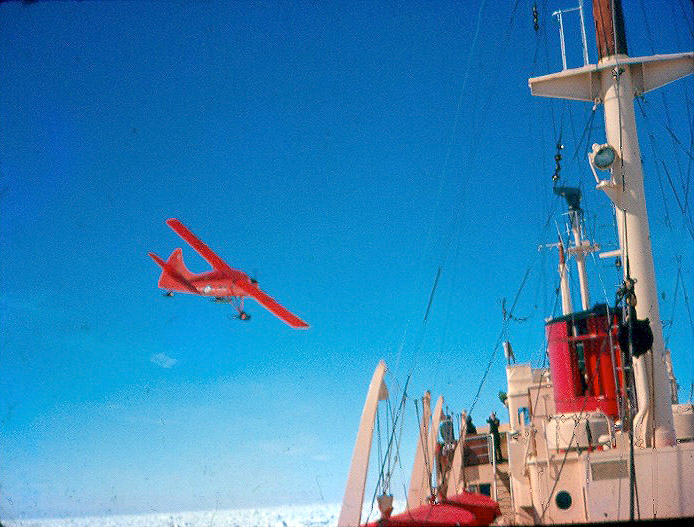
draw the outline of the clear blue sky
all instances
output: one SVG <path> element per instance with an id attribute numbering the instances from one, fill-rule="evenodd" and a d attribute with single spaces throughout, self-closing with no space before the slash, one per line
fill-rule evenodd
<path id="1" fill-rule="evenodd" d="M 91 2 L 1 3 L 0 13 L 0 518 L 158 511 L 341 501 L 366 388 L 379 358 L 388 361 L 391 392 L 413 371 L 410 396 L 443 393 L 453 411 L 469 408 L 502 328 L 502 298 L 510 305 L 529 266 L 531 270 L 515 314 L 529 319 L 505 328 L 520 361 L 542 362 L 543 319 L 552 313 L 556 284 L 556 250 L 537 251 L 540 244 L 554 242 L 563 205 L 551 195 L 554 149 L 560 130 L 565 147 L 562 184 L 583 186 L 589 228 L 606 248 L 614 241 L 606 198 L 595 191 L 585 157 L 590 106 L 531 98 L 526 77 L 560 70 L 557 24 L 548 15 L 566 3 L 540 2 L 540 32 L 533 31 L 530 1 L 513 2 Z M 694 374 L 690 354 L 693 338 L 685 308 L 673 310 L 678 254 L 689 301 L 694 302 L 693 247 L 665 173 L 656 173 L 648 131 L 658 134 L 675 189 L 691 180 L 692 79 L 662 90 L 669 98 L 666 110 L 658 93 L 645 98 L 649 122 L 642 136 L 651 208 L 664 320 L 676 319 L 669 342 L 685 400 Z M 156 286 L 159 270 L 146 254 L 151 250 L 165 257 L 179 246 L 191 271 L 208 268 L 163 222 L 178 217 L 232 266 L 257 274 L 262 288 L 311 324 L 309 331 L 293 331 L 250 301 L 251 323 L 230 320 L 231 308 L 187 295 L 163 298 Z M 692 17 L 688 0 L 653 2 L 624 0 L 631 56 L 692 50 Z M 498 352 L 473 414 L 480 423 L 492 409 L 503 415 L 496 394 L 505 387 L 503 358 Z M 591 270 L 593 300 L 611 300 L 617 275 L 604 260 Z M 581 66 L 576 19 L 567 23 L 569 66 Z M 420 325 L 438 266 L 444 267 L 425 332 Z M 590 143 L 604 139 L 600 112 L 590 132 Z M 412 438 L 415 416 L 410 402 L 405 438 Z M 402 453 L 406 474 L 415 448 L 411 441 Z M 669 125 L 685 146 L 677 148 L 663 131 Z M 645 26 L 643 8 L 658 15 Z M 589 24 L 591 63 L 597 60 Z"/>

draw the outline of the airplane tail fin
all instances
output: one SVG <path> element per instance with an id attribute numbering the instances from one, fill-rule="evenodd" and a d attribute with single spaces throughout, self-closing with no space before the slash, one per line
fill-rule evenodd
<path id="1" fill-rule="evenodd" d="M 178 273 L 185 278 L 189 279 L 193 277 L 193 273 L 188 270 L 185 265 L 183 259 L 182 252 L 182 248 L 176 248 L 172 253 L 168 259 L 166 263 L 174 269 Z"/>
<path id="2" fill-rule="evenodd" d="M 194 275 L 185 266 L 182 256 L 182 250 L 179 247 L 172 252 L 167 261 L 163 261 L 160 257 L 150 251 L 149 255 L 162 269 L 158 284 L 159 288 L 170 290 L 180 290 L 183 288 L 195 292 L 189 281 Z"/>

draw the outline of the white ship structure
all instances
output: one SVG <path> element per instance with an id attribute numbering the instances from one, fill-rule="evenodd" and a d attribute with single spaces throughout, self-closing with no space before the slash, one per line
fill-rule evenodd
<path id="1" fill-rule="evenodd" d="M 484 524 L 484 518 L 444 513 L 443 507 L 462 501 L 461 496 L 487 494 L 500 505 L 493 522 L 503 524 L 584 523 L 694 517 L 694 405 L 677 403 L 677 386 L 669 354 L 664 345 L 644 189 L 640 147 L 636 131 L 634 98 L 694 72 L 694 52 L 633 58 L 628 56 L 620 0 L 593 0 L 599 61 L 581 67 L 528 80 L 532 95 L 594 102 L 603 106 L 606 138 L 588 155 L 597 189 L 606 195 L 614 211 L 619 249 L 599 256 L 620 258 L 624 276 L 614 304 L 591 305 L 585 267 L 586 254 L 600 249 L 584 238 L 580 190 L 555 184 L 554 192 L 566 200 L 572 241 L 558 244 L 562 315 L 545 321 L 545 331 L 549 368 L 535 368 L 514 361 L 511 343 L 505 342 L 508 420 L 496 435 L 481 427 L 474 436 L 466 433 L 464 412 L 460 423 L 461 437 L 449 444 L 438 434 L 444 416 L 442 396 L 431 411 L 429 393 L 421 400 L 420 435 L 403 513 L 391 516 L 391 499 L 386 491 L 378 499 L 382 518 L 372 525 L 445 525 Z M 377 405 L 389 395 L 383 380 L 387 366 L 382 361 L 375 371 L 362 416 L 338 526 L 360 525 L 367 472 Z M 574 310 L 567 275 L 568 267 L 574 266 L 579 277 L 581 310 Z M 494 456 L 495 441 L 500 442 L 501 456 Z M 469 504 L 460 509 L 476 512 Z"/>

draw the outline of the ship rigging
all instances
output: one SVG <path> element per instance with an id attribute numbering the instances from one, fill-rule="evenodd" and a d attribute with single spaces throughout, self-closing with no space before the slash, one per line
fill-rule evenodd
<path id="1" fill-rule="evenodd" d="M 554 12 L 559 21 L 563 71 L 529 79 L 532 95 L 591 102 L 593 106 L 576 151 L 590 140 L 597 106 L 604 107 L 604 140 L 593 145 L 587 159 L 597 187 L 608 198 L 614 212 L 618 248 L 606 251 L 587 239 L 581 188 L 560 184 L 563 155 L 562 126 L 552 117 L 556 140 L 553 192 L 564 199 L 568 208 L 566 237 L 558 226 L 559 277 L 555 306 L 561 301 L 562 314 L 553 313 L 545 322 L 547 363 L 538 368 L 515 362 L 507 335 L 508 323 L 520 321 L 513 313 L 528 276 L 527 270 L 509 311 L 502 301 L 504 325 L 468 412 L 472 413 L 498 350 L 503 346 L 506 357 L 507 392 L 499 394 L 510 415 L 502 439 L 492 418 L 482 434 L 469 435 L 465 411 L 452 416 L 457 425 L 454 442 L 437 435 L 441 424 L 452 419 L 442 396 L 431 411 L 431 393 L 415 400 L 419 437 L 409 483 L 405 513 L 394 516 L 390 480 L 400 457 L 402 422 L 412 370 L 408 375 L 396 411 L 388 403 L 385 452 L 379 442 L 379 478 L 371 504 L 377 502 L 381 513 L 380 525 L 447 525 L 491 522 L 498 513 L 489 502 L 476 502 L 467 491 L 481 491 L 499 500 L 498 485 L 505 486 L 510 494 L 504 518 L 507 523 L 576 523 L 694 516 L 694 405 L 689 404 L 679 404 L 677 386 L 661 320 L 639 142 L 636 130 L 636 107 L 644 114 L 642 95 L 694 72 L 694 52 L 633 58 L 628 55 L 621 1 L 593 0 L 598 62 L 589 65 L 584 29 L 582 35 L 584 66 L 567 69 L 562 15 L 575 9 Z M 387 368 L 382 360 L 374 373 L 362 416 L 338 526 L 360 524 L 373 427 L 380 431 L 379 401 L 389 401 L 384 378 Z M 614 259 L 622 281 L 615 294 L 602 303 L 591 304 L 585 259 L 599 257 Z M 692 214 L 687 204 L 688 184 L 682 185 L 686 198 L 676 200 L 689 236 L 694 241 Z M 575 265 L 582 310 L 574 310 L 568 268 Z M 678 266 L 674 293 L 682 290 L 693 335 L 694 330 L 688 298 Z M 424 331 L 443 266 L 438 269 L 422 324 Z M 659 163 L 673 191 L 676 187 L 666 162 Z M 533 5 L 533 27 L 537 32 L 540 15 Z M 656 153 L 654 134 L 648 133 L 652 151 Z M 583 2 L 577 7 L 583 28 Z M 492 489 L 483 490 L 482 481 L 491 481 Z"/>

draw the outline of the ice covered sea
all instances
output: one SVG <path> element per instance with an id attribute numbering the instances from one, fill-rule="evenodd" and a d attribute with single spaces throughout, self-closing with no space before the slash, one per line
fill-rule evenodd
<path id="1" fill-rule="evenodd" d="M 4 527 L 324 527 L 336 526 L 341 504 L 318 504 L 316 505 L 290 506 L 225 510 L 217 510 L 171 513 L 158 513 L 135 515 L 123 515 L 41 519 L 2 519 Z"/>

